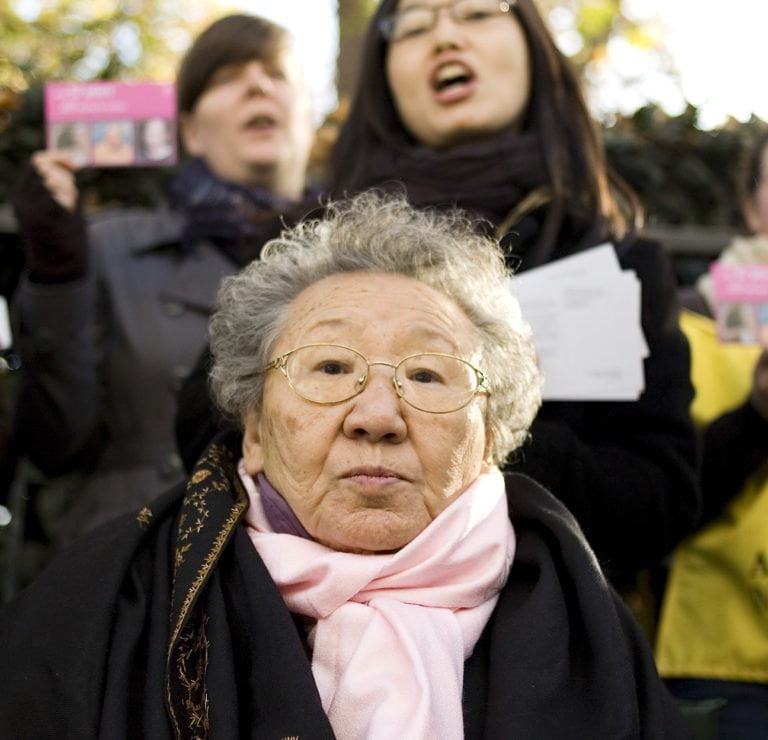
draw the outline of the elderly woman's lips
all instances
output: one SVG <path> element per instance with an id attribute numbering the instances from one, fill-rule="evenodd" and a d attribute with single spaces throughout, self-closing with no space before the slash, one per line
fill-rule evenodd
<path id="1" fill-rule="evenodd" d="M 403 476 L 392 470 L 380 468 L 359 468 L 347 472 L 343 477 L 364 484 L 387 484 L 404 480 Z"/>

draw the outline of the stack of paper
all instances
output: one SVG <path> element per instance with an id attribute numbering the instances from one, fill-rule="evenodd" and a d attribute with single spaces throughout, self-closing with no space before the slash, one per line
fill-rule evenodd
<path id="1" fill-rule="evenodd" d="M 530 323 L 544 381 L 543 395 L 546 400 L 636 400 L 644 389 L 643 359 L 648 356 L 648 347 L 641 328 L 641 286 L 635 272 L 621 269 L 614 248 L 608 243 L 518 275 L 510 280 L 510 290 L 520 303 L 524 318 Z"/>
<path id="2" fill-rule="evenodd" d="M 11 325 L 9 317 L 8 305 L 6 299 L 2 296 L 0 296 L 0 351 L 11 348 L 12 342 Z"/>

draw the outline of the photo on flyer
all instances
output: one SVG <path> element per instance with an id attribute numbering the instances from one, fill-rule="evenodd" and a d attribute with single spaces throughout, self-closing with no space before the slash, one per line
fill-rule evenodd
<path id="1" fill-rule="evenodd" d="M 724 342 L 737 342 L 747 344 L 762 344 L 768 346 L 768 264 L 736 264 L 718 263 L 710 269 L 713 281 L 713 293 L 715 301 L 715 313 L 719 339 Z"/>

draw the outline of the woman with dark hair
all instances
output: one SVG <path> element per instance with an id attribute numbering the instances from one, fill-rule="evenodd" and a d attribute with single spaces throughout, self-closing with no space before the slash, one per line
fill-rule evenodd
<path id="1" fill-rule="evenodd" d="M 511 119 L 494 128 L 492 111 L 486 124 L 478 112 L 475 123 L 452 132 L 448 122 L 444 141 L 423 139 L 409 121 L 406 90 L 398 97 L 402 76 L 392 61 L 404 44 L 425 42 L 434 29 L 425 29 L 418 39 L 392 39 L 400 7 L 431 7 L 386 0 L 379 5 L 366 38 L 359 81 L 352 105 L 333 152 L 331 190 L 357 190 L 397 179 L 405 183 L 411 200 L 443 204 L 451 198 L 489 217 L 499 232 L 520 225 L 516 219 L 546 202 L 536 226 L 535 249 L 526 244 L 524 266 L 531 267 L 576 250 L 580 244 L 560 244 L 563 226 L 575 231 L 582 244 L 596 244 L 608 234 L 621 235 L 637 221 L 635 197 L 607 167 L 602 144 L 591 120 L 574 69 L 558 49 L 533 2 L 476 2 L 464 0 L 448 5 L 449 14 L 507 15 L 519 30 L 514 48 L 520 56 L 517 66 L 495 81 L 495 91 L 510 109 Z M 413 74 L 416 85 L 435 85 L 428 77 L 441 52 L 432 57 L 429 49 L 422 49 L 420 74 Z M 487 172 L 491 157 L 496 158 L 495 177 L 485 182 L 481 173 Z M 456 27 L 485 33 L 489 30 L 471 21 Z M 416 103 L 412 117 L 416 122 L 421 112 Z M 625 200 L 626 210 L 620 209 L 616 194 Z M 471 95 L 461 104 L 475 108 Z M 474 181 L 485 187 L 479 193 L 473 189 Z M 457 81 L 469 70 L 458 70 Z M 475 146 L 486 139 L 486 148 Z"/>
<path id="2" fill-rule="evenodd" d="M 19 286 L 15 308 L 19 322 L 18 346 L 23 362 L 17 414 L 18 435 L 25 454 L 48 476 L 78 471 L 86 476 L 55 535 L 60 542 L 72 539 L 99 523 L 145 503 L 184 476 L 172 433 L 178 389 L 206 343 L 206 323 L 221 279 L 257 255 L 264 241 L 280 231 L 282 215 L 302 200 L 306 186 L 306 170 L 314 128 L 309 94 L 290 37 L 283 28 L 256 16 L 232 15 L 215 21 L 196 39 L 182 61 L 177 80 L 180 133 L 188 158 L 171 183 L 171 207 L 154 210 L 108 210 L 86 220 L 75 176 L 79 166 L 66 151 L 37 151 L 16 192 L 15 207 L 20 233 L 27 245 L 26 273 Z"/>
<path id="3" fill-rule="evenodd" d="M 695 524 L 698 506 L 695 478 L 696 441 L 688 410 L 692 394 L 686 341 L 678 328 L 674 276 L 660 247 L 636 236 L 639 213 L 633 196 L 609 170 L 596 128 L 591 120 L 574 71 L 555 44 L 532 0 L 501 2 L 497 0 L 384 0 L 378 7 L 367 34 L 357 90 L 332 156 L 332 191 L 337 194 L 372 187 L 403 190 L 416 206 L 459 206 L 487 220 L 487 227 L 505 246 L 509 262 L 524 270 L 611 241 L 623 268 L 636 271 L 642 285 L 642 328 L 651 353 L 644 363 L 645 389 L 638 401 L 546 401 L 531 428 L 531 440 L 510 465 L 549 487 L 573 511 L 601 560 L 612 573 L 658 563 Z"/>

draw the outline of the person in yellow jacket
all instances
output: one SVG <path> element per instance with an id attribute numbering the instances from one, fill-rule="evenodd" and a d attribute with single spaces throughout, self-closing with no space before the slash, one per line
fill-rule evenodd
<path id="1" fill-rule="evenodd" d="M 672 557 L 656 638 L 656 655 L 659 671 L 677 697 L 690 700 L 723 699 L 718 719 L 720 740 L 768 739 L 768 346 L 720 343 L 714 319 L 711 284 L 707 275 L 696 283 L 697 301 L 683 301 L 698 310 L 683 309 L 680 322 L 692 349 L 691 373 L 696 395 L 690 410 L 703 435 L 701 479 L 702 499 L 702 528 L 682 543 Z M 755 150 L 748 165 L 743 205 L 745 220 L 754 235 L 736 238 L 717 259 L 731 263 L 768 263 L 768 136 Z"/>

